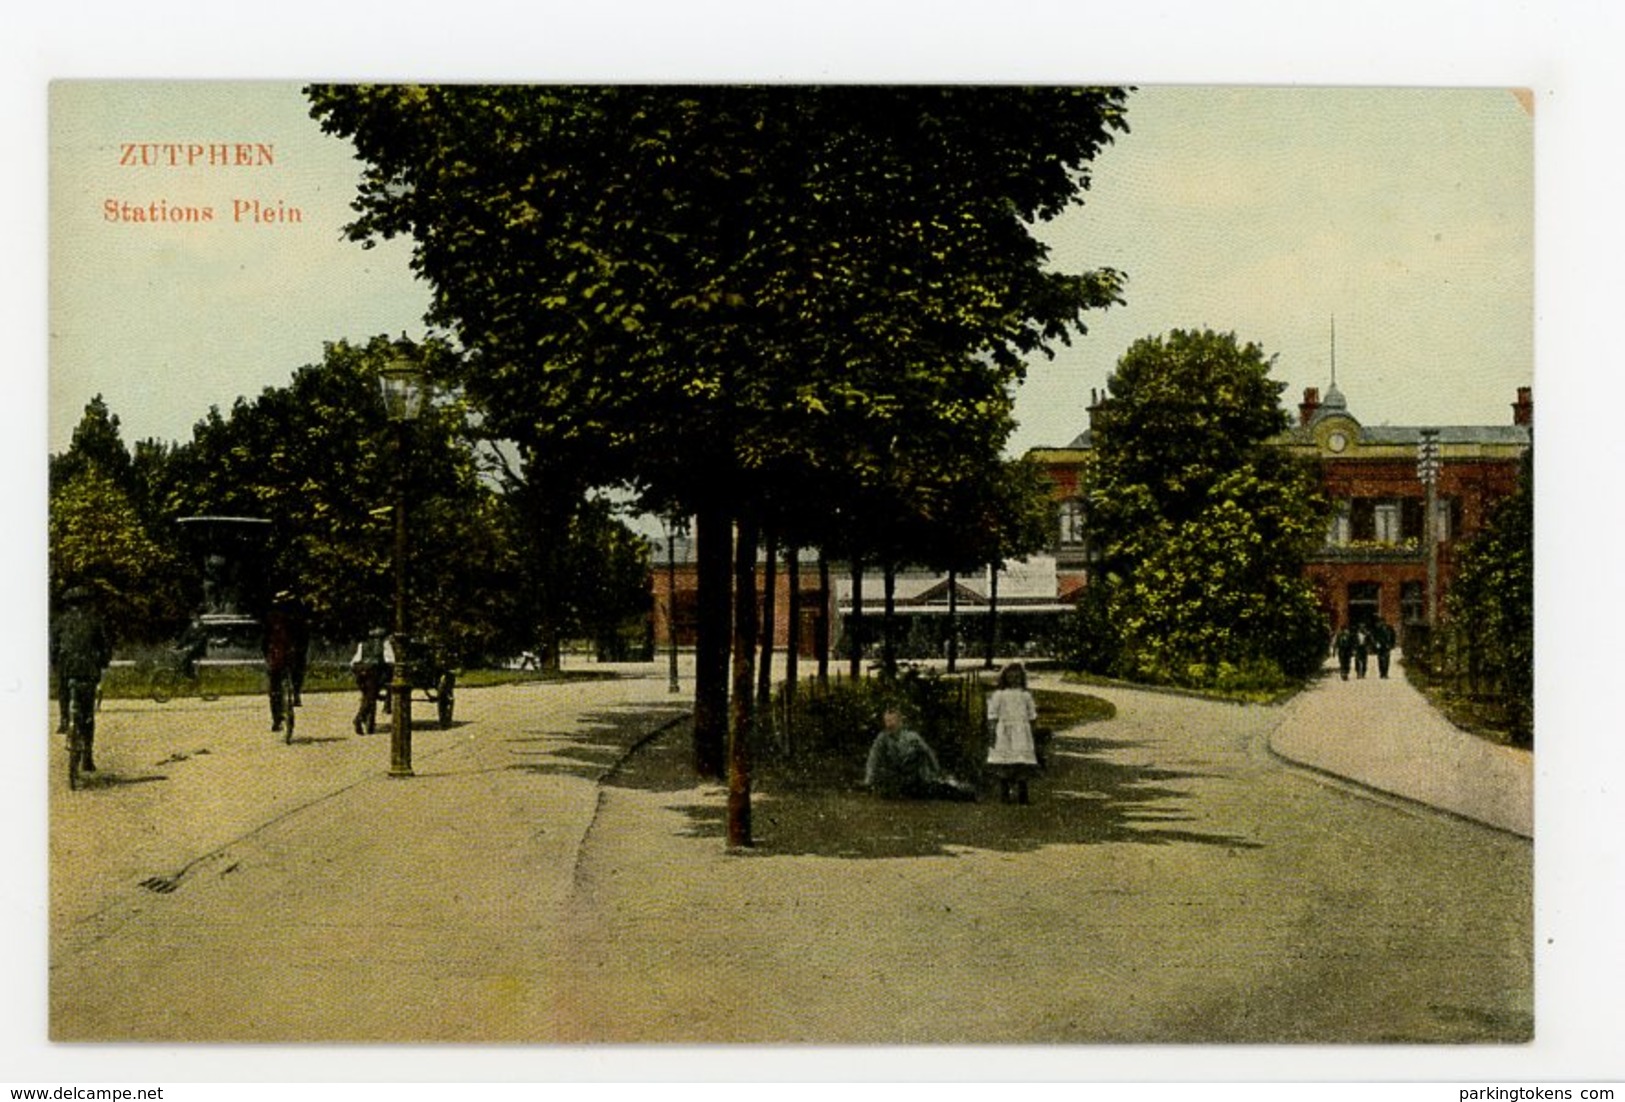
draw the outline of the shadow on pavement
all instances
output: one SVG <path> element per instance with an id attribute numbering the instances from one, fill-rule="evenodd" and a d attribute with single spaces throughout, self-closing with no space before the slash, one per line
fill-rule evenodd
<path id="1" fill-rule="evenodd" d="M 762 770 L 752 792 L 752 832 L 756 853 L 763 855 L 805 855 L 854 858 L 948 856 L 966 848 L 1026 853 L 1046 846 L 1128 842 L 1152 845 L 1201 844 L 1252 850 L 1259 845 L 1244 838 L 1179 826 L 1197 821 L 1190 795 L 1176 784 L 1205 774 L 1101 761 L 1087 751 L 1124 748 L 1131 744 L 1062 736 L 1053 744 L 1048 769 L 1031 783 L 1032 804 L 1006 806 L 984 788 L 977 803 L 883 800 L 859 789 L 794 787 L 775 782 L 771 769 Z M 643 747 L 605 783 L 611 787 L 694 793 L 696 799 L 671 806 L 688 817 L 688 836 L 722 839 L 726 836 L 725 807 L 713 794 L 703 800 L 692 771 L 690 748 L 681 726 Z"/>
<path id="2" fill-rule="evenodd" d="M 623 709 L 590 713 L 579 718 L 583 728 L 564 734 L 517 735 L 504 740 L 515 759 L 507 768 L 542 775 L 566 775 L 597 782 L 615 773 L 619 784 L 628 771 L 636 771 L 637 763 L 627 755 L 635 745 L 672 721 L 689 713 L 683 706 L 629 706 Z M 694 783 L 691 777 L 673 779 L 672 788 L 690 788 Z"/>
<path id="3" fill-rule="evenodd" d="M 167 781 L 171 778 L 166 774 L 144 774 L 124 775 L 103 770 L 90 774 L 80 774 L 79 785 L 81 790 L 97 788 L 112 788 Z"/>

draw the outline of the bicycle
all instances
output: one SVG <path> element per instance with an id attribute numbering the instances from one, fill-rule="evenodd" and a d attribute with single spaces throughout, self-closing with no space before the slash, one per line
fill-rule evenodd
<path id="1" fill-rule="evenodd" d="M 298 698 L 295 675 L 291 669 L 285 668 L 274 675 L 271 687 L 273 715 L 277 718 L 277 725 L 283 731 L 285 744 L 292 744 L 296 721 Z"/>
<path id="2" fill-rule="evenodd" d="M 194 693 L 205 701 L 215 701 L 220 694 L 206 691 L 200 669 L 194 660 L 189 661 L 184 650 L 172 649 L 167 656 L 149 670 L 146 681 L 146 693 L 154 702 L 162 704 L 180 695 Z"/>

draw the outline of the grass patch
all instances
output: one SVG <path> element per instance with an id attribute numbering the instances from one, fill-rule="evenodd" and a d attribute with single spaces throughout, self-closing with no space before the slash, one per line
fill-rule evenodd
<path id="1" fill-rule="evenodd" d="M 1063 681 L 1072 684 L 1129 689 L 1228 703 L 1273 705 L 1284 703 L 1303 689 L 1302 683 L 1274 689 L 1222 688 L 1195 688 L 1123 681 L 1079 671 L 1064 671 L 1061 676 Z"/>
<path id="2" fill-rule="evenodd" d="M 787 712 L 782 694 L 775 701 L 774 711 L 762 734 L 758 764 L 763 775 L 787 789 L 852 788 L 860 780 L 869 749 L 880 728 L 880 712 L 886 706 L 900 706 L 906 722 L 931 745 L 946 772 L 973 784 L 981 781 L 989 746 L 985 720 L 987 684 L 976 675 L 945 675 L 932 671 L 911 671 L 890 682 L 879 678 L 837 679 L 824 686 L 804 686 L 798 694 L 794 712 Z M 1087 694 L 1038 690 L 1033 694 L 1039 711 L 1036 726 L 1053 734 L 1114 717 L 1117 709 L 1108 701 Z"/>
<path id="3" fill-rule="evenodd" d="M 194 698 L 203 694 L 222 697 L 263 695 L 268 692 L 267 675 L 262 665 L 250 663 L 241 665 L 203 665 L 197 684 L 183 684 L 175 695 Z M 457 671 L 457 688 L 472 688 L 531 683 L 554 683 L 564 681 L 595 681 L 614 678 L 614 673 L 584 670 L 550 671 L 480 668 Z M 147 662 L 113 665 L 105 672 L 102 683 L 102 699 L 145 699 L 151 697 L 152 667 Z M 303 689 L 305 693 L 356 692 L 355 680 L 347 667 L 322 663 L 311 666 L 307 671 Z"/>
<path id="4" fill-rule="evenodd" d="M 1474 736 L 1498 745 L 1528 750 L 1530 743 L 1515 738 L 1508 724 L 1504 699 L 1490 696 L 1480 696 L 1454 691 L 1440 683 L 1431 683 L 1421 671 L 1407 667 L 1404 675 L 1452 725 Z"/>
<path id="5" fill-rule="evenodd" d="M 1089 723 L 1113 719 L 1116 714 L 1116 706 L 1101 698 L 1085 694 L 1040 689 L 1032 691 L 1038 710 L 1037 725 L 1058 732 Z"/>

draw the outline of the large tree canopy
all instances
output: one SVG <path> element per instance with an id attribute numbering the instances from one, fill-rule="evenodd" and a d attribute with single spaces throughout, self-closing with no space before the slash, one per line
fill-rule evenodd
<path id="1" fill-rule="evenodd" d="M 726 526 L 737 521 L 734 745 L 743 743 L 749 708 L 756 535 L 795 502 L 813 502 L 826 531 L 858 532 L 903 462 L 926 457 L 942 471 L 1002 445 L 1023 360 L 1080 330 L 1083 312 L 1118 300 L 1119 274 L 1052 272 L 1031 226 L 1080 200 L 1093 156 L 1125 126 L 1122 89 L 758 87 L 313 86 L 307 91 L 324 130 L 352 139 L 366 166 L 349 234 L 365 243 L 404 234 L 414 241 L 414 266 L 434 291 L 429 319 L 453 332 L 467 351 L 457 382 L 489 413 L 491 428 L 555 464 L 637 487 L 660 513 L 696 513 L 701 566 L 695 760 L 711 774 L 722 670 L 715 630 L 727 607 L 729 585 L 713 556 L 727 556 Z"/>
<path id="2" fill-rule="evenodd" d="M 1064 275 L 1046 270 L 1030 221 L 1058 213 L 1087 187 L 1087 163 L 1124 123 L 1120 89 L 767 87 L 753 88 L 328 86 L 310 89 L 314 113 L 328 131 L 351 137 L 367 166 L 350 234 L 362 242 L 403 234 L 415 239 L 414 265 L 433 287 L 432 319 L 454 331 L 470 352 L 461 381 L 492 416 L 492 429 L 591 465 L 601 476 L 639 482 L 687 508 L 698 508 L 726 476 L 730 501 L 746 503 L 793 464 L 844 477 L 867 462 L 866 442 L 912 436 L 923 418 L 996 432 L 1007 385 L 1020 374 L 1022 357 L 1065 338 L 1086 310 L 1116 299 L 1116 272 Z"/>
<path id="3" fill-rule="evenodd" d="M 1305 556 L 1323 536 L 1325 504 L 1309 469 L 1266 442 L 1288 424 L 1278 400 L 1283 385 L 1269 377 L 1271 361 L 1257 345 L 1211 331 L 1176 331 L 1136 342 L 1120 361 L 1095 422 L 1095 447 L 1085 486 L 1091 521 L 1104 546 L 1104 561 L 1090 585 L 1100 587 L 1083 606 L 1086 660 L 1110 663 L 1114 672 L 1155 681 L 1200 684 L 1239 676 L 1258 682 L 1308 675 L 1324 656 L 1326 625 L 1301 570 Z"/>

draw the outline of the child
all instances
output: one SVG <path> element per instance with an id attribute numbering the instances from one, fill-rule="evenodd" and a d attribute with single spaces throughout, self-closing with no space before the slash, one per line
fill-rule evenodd
<path id="1" fill-rule="evenodd" d="M 988 697 L 987 716 L 994 739 L 987 760 L 992 772 L 999 777 L 1002 802 L 1011 803 L 1012 785 L 1016 789 L 1019 804 L 1029 803 L 1028 778 L 1038 765 L 1033 727 L 1038 712 L 1033 697 L 1026 687 L 1025 669 L 1018 663 L 1013 663 L 1001 672 L 998 689 Z"/>

